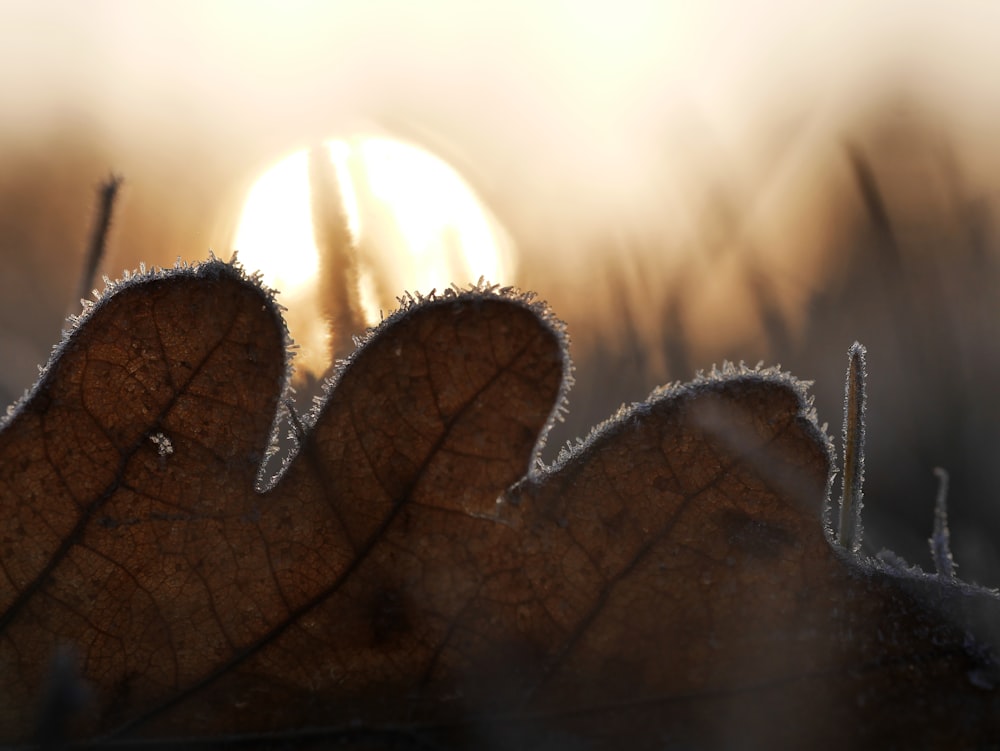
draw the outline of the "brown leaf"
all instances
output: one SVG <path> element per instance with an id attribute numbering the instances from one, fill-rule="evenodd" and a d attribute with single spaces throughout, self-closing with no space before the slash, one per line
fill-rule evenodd
<path id="1" fill-rule="evenodd" d="M 833 545 L 825 521 L 831 464 L 828 439 L 817 426 L 800 383 L 775 371 L 730 370 L 665 390 L 614 417 L 552 467 L 533 469 L 535 446 L 560 398 L 566 364 L 561 329 L 542 307 L 501 292 L 477 290 L 409 304 L 380 327 L 343 368 L 321 409 L 309 419 L 297 454 L 277 481 L 260 493 L 258 478 L 285 377 L 283 326 L 270 298 L 231 266 L 214 262 L 126 283 L 96 306 L 66 341 L 36 388 L 0 432 L 0 737 L 11 743 L 60 739 L 62 733 L 119 747 L 130 739 L 202 738 L 257 745 L 411 747 L 569 748 L 890 745 L 996 742 L 995 593 L 851 554 Z"/>

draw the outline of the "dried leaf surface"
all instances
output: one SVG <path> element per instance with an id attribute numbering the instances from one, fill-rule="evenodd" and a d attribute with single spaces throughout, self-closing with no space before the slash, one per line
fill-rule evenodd
<path id="1" fill-rule="evenodd" d="M 852 555 L 832 545 L 824 521 L 831 466 L 827 437 L 816 425 L 801 384 L 778 372 L 730 369 L 659 393 L 609 420 L 552 468 L 532 470 L 537 444 L 561 398 L 566 368 L 562 331 L 545 310 L 527 299 L 483 289 L 415 302 L 382 324 L 343 368 L 281 477 L 261 491 L 258 480 L 286 376 L 284 327 L 270 296 L 230 266 L 214 262 L 131 281 L 102 300 L 66 340 L 37 386 L 0 431 L 0 739 L 25 744 L 71 715 L 70 736 L 118 746 L 130 739 L 208 739 L 311 747 L 337 741 L 359 747 L 636 748 L 688 743 L 699 747 L 764 746 L 770 743 L 883 745 L 907 738 L 975 743 L 998 739 L 993 645 L 999 600 L 987 591 Z"/>

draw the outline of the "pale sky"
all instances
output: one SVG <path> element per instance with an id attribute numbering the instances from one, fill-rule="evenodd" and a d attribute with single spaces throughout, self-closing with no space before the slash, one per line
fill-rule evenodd
<path id="1" fill-rule="evenodd" d="M 801 233 L 817 223 L 810 212 L 824 199 L 835 148 L 879 108 L 887 94 L 905 87 L 957 134 L 960 155 L 977 155 L 992 144 L 1000 119 L 999 3 L 853 0 L 823 3 L 766 0 L 498 2 L 362 0 L 284 2 L 156 0 L 2 1 L 0 5 L 0 144 L 11 154 L 27 145 L 49 150 L 80 137 L 79 149 L 126 176 L 126 207 L 112 237 L 110 269 L 206 255 L 208 247 L 227 256 L 244 200 L 258 176 L 285 157 L 318 142 L 372 131 L 419 142 L 452 165 L 527 247 L 516 266 L 521 284 L 555 291 L 546 295 L 570 318 L 581 298 L 561 295 L 565 288 L 585 285 L 601 273 L 597 247 L 610 238 L 640 238 L 659 248 L 699 248 L 719 190 L 747 209 L 745 233 L 777 263 L 797 263 L 794 285 L 809 285 L 813 261 Z M 722 268 L 703 292 L 706 307 L 732 295 Z M 599 287 L 586 295 L 586 311 L 610 305 Z M 991 160 L 971 158 L 971 168 L 993 173 Z"/>

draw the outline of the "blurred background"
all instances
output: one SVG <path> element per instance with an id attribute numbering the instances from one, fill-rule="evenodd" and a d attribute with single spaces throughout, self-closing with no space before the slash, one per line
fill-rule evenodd
<path id="1" fill-rule="evenodd" d="M 124 177 L 98 278 L 130 268 L 239 253 L 244 264 L 278 289 L 301 353 L 297 390 L 307 396 L 350 334 L 392 308 L 399 293 L 487 279 L 537 291 L 568 324 L 577 371 L 567 421 L 555 427 L 544 456 L 659 384 L 685 379 L 724 360 L 780 364 L 802 379 L 814 380 L 817 411 L 839 441 L 847 347 L 857 338 L 869 351 L 868 477 L 865 497 L 866 547 L 887 547 L 928 569 L 936 465 L 949 470 L 953 550 L 963 579 L 1000 586 L 1000 401 L 993 392 L 1000 373 L 998 191 L 1000 5 L 983 2 L 796 3 L 776 0 L 480 2 L 377 0 L 266 3 L 249 0 L 0 2 L 0 399 L 12 403 L 29 387 L 77 301 L 100 183 L 113 173 Z M 356 241 L 346 287 L 324 246 L 322 222 L 340 210 Z M 351 307 L 329 301 L 331 287 L 357 296 Z"/>

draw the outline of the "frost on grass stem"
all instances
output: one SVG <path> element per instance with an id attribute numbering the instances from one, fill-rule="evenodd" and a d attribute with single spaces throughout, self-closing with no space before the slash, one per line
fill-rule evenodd
<path id="1" fill-rule="evenodd" d="M 932 558 L 938 575 L 952 579 L 956 578 L 955 569 L 957 568 L 950 549 L 950 533 L 947 521 L 947 512 L 948 474 L 943 468 L 935 468 L 934 473 L 938 478 L 939 484 L 935 507 L 935 515 L 932 536 L 929 540 Z"/>
<path id="2" fill-rule="evenodd" d="M 861 513 L 863 493 L 866 395 L 865 389 L 866 369 L 864 346 L 856 341 L 848 350 L 849 360 L 846 378 L 845 397 L 845 410 L 842 439 L 843 443 L 843 466 L 838 543 L 849 551 L 857 551 L 860 547 L 862 535 Z"/>

